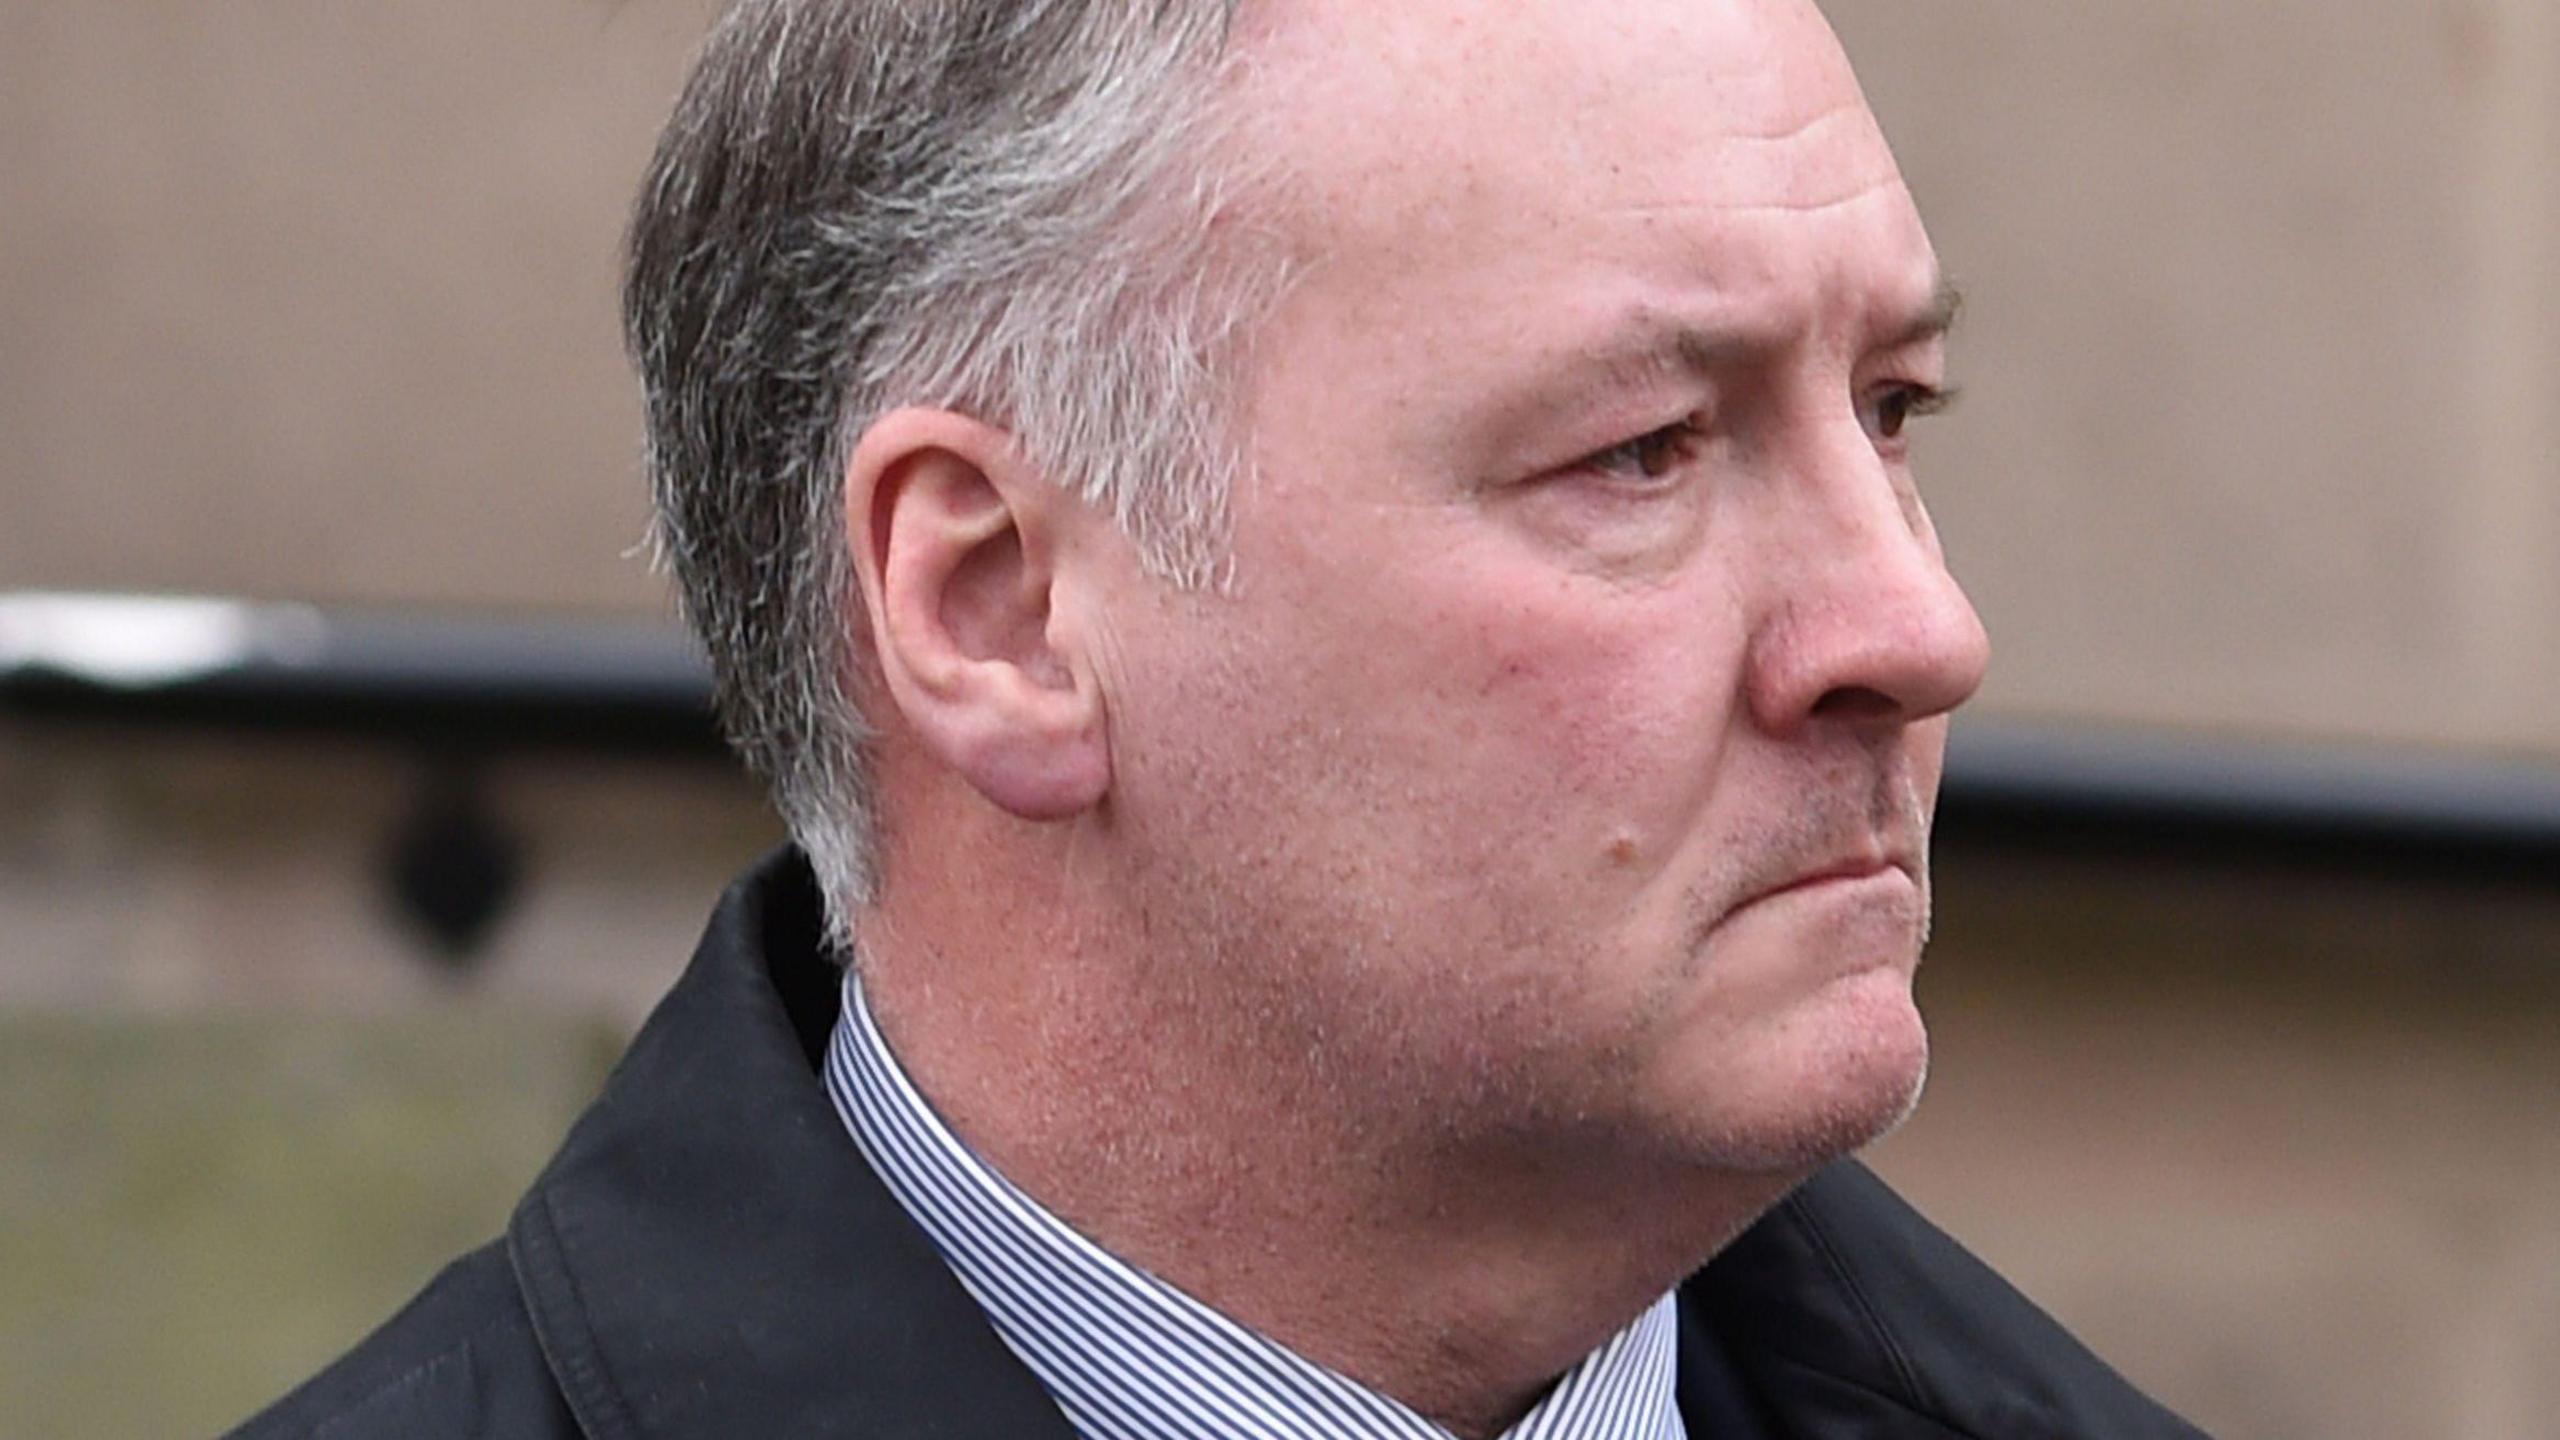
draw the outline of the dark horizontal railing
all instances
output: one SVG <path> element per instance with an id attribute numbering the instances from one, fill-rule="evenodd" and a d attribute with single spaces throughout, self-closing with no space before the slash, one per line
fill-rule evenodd
<path id="1" fill-rule="evenodd" d="M 2414 747 L 2289 740 L 1976 716 L 1959 720 L 1951 737 L 1937 833 L 1941 843 L 2028 846 L 2045 853 L 2149 854 L 2204 861 L 2229 858 L 2560 890 L 2560 763 Z"/>
<path id="2" fill-rule="evenodd" d="M 0 714 L 370 736 L 445 752 L 483 753 L 542 747 L 716 755 L 705 663 L 674 627 L 642 621 L 370 613 L 224 601 L 0 593 Z M 2560 886 L 2560 763 L 2411 749 L 2301 744 L 1977 716 L 1959 723 L 1949 754 L 1939 833 L 1948 843 L 2020 843 L 2058 850 L 2247 852 L 2264 857 L 2424 868 L 2445 873 Z"/>
<path id="3" fill-rule="evenodd" d="M 707 668 L 697 650 L 673 626 L 637 620 L 371 611 L 186 598 L 0 593 L 0 711 L 25 715 L 368 736 L 454 749 L 568 748 L 719 753 Z"/>

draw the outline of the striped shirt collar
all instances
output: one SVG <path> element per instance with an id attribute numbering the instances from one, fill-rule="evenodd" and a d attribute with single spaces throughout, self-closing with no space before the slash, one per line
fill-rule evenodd
<path id="1" fill-rule="evenodd" d="M 823 1073 L 836 1108 L 874 1169 L 939 1250 L 1001 1337 L 1050 1393 L 1082 1440 L 1451 1440 L 1448 1431 L 1409 1408 L 1276 1344 L 1097 1246 L 995 1172 L 948 1130 L 906 1076 L 872 1021 L 857 977 L 850 969 Z M 1503 1440 L 1686 1440 L 1676 1403 L 1676 1310 L 1668 1293 L 1566 1375 Z"/>

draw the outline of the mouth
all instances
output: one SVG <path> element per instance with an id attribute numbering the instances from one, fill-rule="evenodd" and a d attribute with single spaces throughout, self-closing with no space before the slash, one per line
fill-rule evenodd
<path id="1" fill-rule="evenodd" d="M 1843 858 L 1797 875 L 1751 895 L 1734 909 L 1746 909 L 1787 897 L 1814 894 L 1834 889 L 1857 889 L 1875 885 L 1906 884 L 1916 888 L 1919 882 L 1916 862 L 1896 854 L 1877 852 Z"/>
<path id="2" fill-rule="evenodd" d="M 1814 976 L 1888 969 L 1908 974 L 1914 969 L 1929 926 L 1924 861 L 1888 844 L 1836 855 L 1781 875 L 1713 913 L 1697 933 L 1698 953 L 1723 952 L 1726 966 L 1783 977 L 1765 983 L 1794 985 Z"/>

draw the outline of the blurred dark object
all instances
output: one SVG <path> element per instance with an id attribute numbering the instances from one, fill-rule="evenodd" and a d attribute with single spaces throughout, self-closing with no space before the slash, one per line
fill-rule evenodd
<path id="1" fill-rule="evenodd" d="M 542 747 L 714 757 L 721 753 L 705 662 L 674 627 L 633 620 L 368 613 L 222 600 L 0 593 L 0 715 L 366 735 L 425 749 L 449 767 L 457 757 Z M 1950 750 L 1938 833 L 1945 842 L 2103 855 L 2161 854 L 2201 860 L 2415 873 L 2480 883 L 2560 886 L 2560 765 L 2399 747 L 2305 743 L 1980 716 L 1959 722 Z M 476 935 L 512 889 L 517 862 L 497 827 L 446 797 L 394 849 L 395 886 L 434 934 Z"/>
<path id="2" fill-rule="evenodd" d="M 435 954 L 453 971 L 467 971 L 519 892 L 523 871 L 523 846 L 490 812 L 475 774 L 467 768 L 447 768 L 431 774 L 412 813 L 394 832 L 384 858 L 387 886 L 402 915 L 432 944 Z"/>

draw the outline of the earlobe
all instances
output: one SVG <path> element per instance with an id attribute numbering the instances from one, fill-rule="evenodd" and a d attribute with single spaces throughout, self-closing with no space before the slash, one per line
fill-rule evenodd
<path id="1" fill-rule="evenodd" d="M 1030 467 L 1005 432 L 948 411 L 902 410 L 883 417 L 865 432 L 847 463 L 847 540 L 862 591 L 885 696 L 921 748 L 1006 812 L 1034 822 L 1066 819 L 1093 807 L 1108 789 L 1110 775 L 1102 695 L 1076 627 L 1060 623 L 1064 588 L 1072 583 L 1072 501 Z"/>

